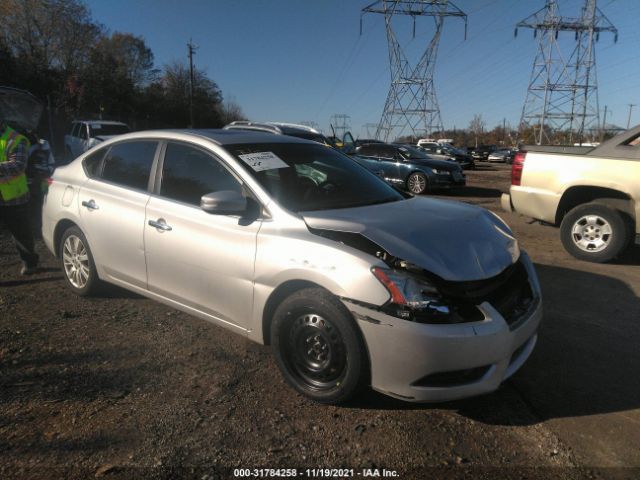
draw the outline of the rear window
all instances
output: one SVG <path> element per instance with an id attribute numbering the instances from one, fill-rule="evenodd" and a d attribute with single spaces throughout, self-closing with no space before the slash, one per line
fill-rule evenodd
<path id="1" fill-rule="evenodd" d="M 110 136 L 123 134 L 131 132 L 127 125 L 109 124 L 93 123 L 89 124 L 90 137 L 103 136 Z"/>

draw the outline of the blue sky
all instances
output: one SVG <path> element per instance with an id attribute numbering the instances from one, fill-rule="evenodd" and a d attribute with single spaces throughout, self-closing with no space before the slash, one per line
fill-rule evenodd
<path id="1" fill-rule="evenodd" d="M 360 36 L 360 12 L 371 0 L 88 0 L 88 4 L 95 20 L 103 24 L 111 31 L 125 31 L 143 37 L 154 53 L 157 67 L 175 60 L 186 60 L 188 39 L 200 46 L 194 58 L 197 67 L 203 69 L 220 87 L 224 96 L 239 103 L 248 117 L 256 121 L 314 121 L 327 133 L 332 114 L 348 114 L 354 136 L 366 136 L 363 124 L 379 122 L 390 83 L 387 45 L 382 16 L 369 14 L 363 18 L 363 32 Z M 468 16 L 468 35 L 464 41 L 464 22 L 455 18 L 446 19 L 436 67 L 435 84 L 445 128 L 467 128 L 474 114 L 481 113 L 489 129 L 502 122 L 503 118 L 512 125 L 517 125 L 525 97 L 536 49 L 532 30 L 521 30 L 514 39 L 515 24 L 544 6 L 544 0 L 453 0 Z M 598 6 L 619 30 L 619 41 L 615 45 L 611 34 L 602 34 L 596 46 L 598 80 L 601 115 L 605 104 L 608 108 L 607 122 L 626 126 L 630 103 L 640 104 L 640 29 L 636 26 L 640 15 L 640 0 L 598 0 Z M 410 22 L 399 25 L 408 54 L 416 60 L 431 37 L 432 26 L 428 18 L 417 23 L 416 37 L 412 39 Z M 559 0 L 562 15 L 578 16 L 583 0 Z M 640 123 L 640 105 L 633 108 L 631 125 Z"/>

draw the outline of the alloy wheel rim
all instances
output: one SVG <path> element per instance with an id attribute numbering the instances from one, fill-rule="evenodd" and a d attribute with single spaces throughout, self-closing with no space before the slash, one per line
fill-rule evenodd
<path id="1" fill-rule="evenodd" d="M 577 220 L 572 227 L 572 239 L 575 245 L 583 251 L 590 253 L 597 253 L 607 248 L 611 242 L 613 234 L 611 226 L 604 218 L 598 215 L 585 215 Z"/>
<path id="2" fill-rule="evenodd" d="M 90 272 L 88 252 L 83 242 L 78 236 L 71 235 L 64 241 L 62 255 L 65 274 L 70 283 L 76 288 L 81 289 L 85 287 L 88 281 Z"/>
<path id="3" fill-rule="evenodd" d="M 344 376 L 347 364 L 346 351 L 340 332 L 331 322 L 320 315 L 315 313 L 306 313 L 296 317 L 292 322 L 289 330 L 288 341 L 285 346 L 292 372 L 308 387 L 316 391 L 329 390 L 340 384 L 341 380 Z"/>
<path id="4" fill-rule="evenodd" d="M 409 179 L 409 189 L 414 193 L 421 193 L 426 187 L 426 178 L 422 176 L 417 174 L 412 174 Z"/>

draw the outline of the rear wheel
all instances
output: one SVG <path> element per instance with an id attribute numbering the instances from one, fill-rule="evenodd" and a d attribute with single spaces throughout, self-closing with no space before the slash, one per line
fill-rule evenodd
<path id="1" fill-rule="evenodd" d="M 407 187 L 410 192 L 417 195 L 424 193 L 427 189 L 428 185 L 428 181 L 426 177 L 423 173 L 419 172 L 415 172 L 410 174 L 407 180 Z"/>
<path id="2" fill-rule="evenodd" d="M 98 277 L 92 254 L 85 236 L 79 228 L 74 226 L 67 229 L 62 236 L 59 249 L 59 255 L 67 286 L 75 293 L 81 296 L 88 296 L 96 293 L 99 289 L 101 283 Z"/>
<path id="3" fill-rule="evenodd" d="M 624 218 L 620 212 L 603 204 L 595 203 L 588 203 L 574 208 L 566 214 L 561 224 L 561 238 L 563 245 L 568 252 L 575 257 L 582 260 L 599 263 L 611 260 L 623 251 L 629 242 L 630 234 Z"/>
<path id="4" fill-rule="evenodd" d="M 322 288 L 307 288 L 294 293 L 285 299 L 275 311 L 271 332 L 271 341 L 277 363 L 286 381 L 298 392 L 315 401 L 328 404 L 336 404 L 348 400 L 364 387 L 367 378 L 368 360 L 362 337 L 354 320 L 339 300 Z"/>

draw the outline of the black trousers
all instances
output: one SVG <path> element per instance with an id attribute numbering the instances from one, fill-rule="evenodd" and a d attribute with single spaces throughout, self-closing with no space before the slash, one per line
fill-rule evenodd
<path id="1" fill-rule="evenodd" d="M 0 220 L 11 233 L 23 264 L 28 267 L 33 267 L 37 266 L 38 260 L 38 256 L 35 252 L 34 247 L 34 240 L 31 223 L 29 204 L 26 203 L 21 205 L 0 206 Z"/>

